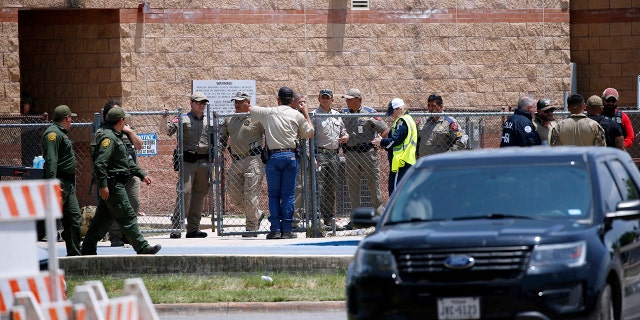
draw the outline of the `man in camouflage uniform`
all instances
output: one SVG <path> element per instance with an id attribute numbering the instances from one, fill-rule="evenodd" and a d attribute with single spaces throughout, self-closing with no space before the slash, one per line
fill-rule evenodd
<path id="1" fill-rule="evenodd" d="M 228 195 L 231 201 L 240 211 L 246 215 L 246 231 L 258 231 L 264 214 L 258 207 L 259 203 L 259 197 L 265 172 L 260 156 L 264 139 L 264 128 L 260 122 L 254 121 L 247 115 L 226 118 L 220 129 L 220 139 L 223 151 L 228 142 L 228 150 L 232 160 L 227 176 Z M 245 92 L 237 92 L 233 99 L 236 113 L 247 113 L 249 110 L 251 97 Z M 243 237 L 258 237 L 255 233 L 243 234 Z"/>
<path id="2" fill-rule="evenodd" d="M 555 108 L 551 103 L 551 99 L 545 99 L 547 98 L 538 100 L 537 105 L 537 110 L 535 116 L 534 114 L 533 123 L 538 134 L 540 138 L 542 145 L 549 145 L 550 136 L 552 130 L 557 124 L 553 115 Z"/>
<path id="3" fill-rule="evenodd" d="M 602 127 L 595 121 L 587 117 L 584 113 L 586 105 L 583 96 L 579 94 L 573 94 L 567 98 L 567 108 L 570 113 L 569 117 L 562 120 L 552 130 L 550 140 L 552 146 L 566 145 L 587 146 L 606 146 L 606 142 L 605 133 Z"/>
<path id="4" fill-rule="evenodd" d="M 456 119 L 450 116 L 434 116 L 427 118 L 422 117 L 416 120 L 418 131 L 418 157 L 421 157 L 437 153 L 441 153 L 449 151 L 464 150 L 466 147 L 467 136 L 464 135 Z M 429 113 L 443 113 L 444 107 L 442 97 L 438 95 L 432 94 L 428 98 L 427 108 Z"/>
<path id="5" fill-rule="evenodd" d="M 140 150 L 142 148 L 143 142 L 140 137 L 138 137 L 129 124 L 126 123 L 122 131 L 122 140 L 127 150 L 129 156 L 133 161 L 137 163 L 137 157 L 136 150 Z M 125 187 L 131 205 L 136 215 L 139 213 L 140 197 L 140 179 L 134 175 L 127 183 Z M 112 247 L 120 247 L 129 242 L 124 237 L 119 225 L 114 221 L 111 228 L 108 233 L 108 237 Z M 119 108 L 120 104 L 116 100 L 111 100 L 104 104 L 102 111 L 102 126 L 96 132 L 93 143 L 94 147 L 101 139 L 101 135 L 106 125 L 106 117 L 110 109 L 115 107 Z M 92 150 L 98 150 L 96 147 Z"/>
<path id="6" fill-rule="evenodd" d="M 82 255 L 97 255 L 97 242 L 103 238 L 111 226 L 114 220 L 119 224 L 120 228 L 138 254 L 155 254 L 161 249 L 160 245 L 150 246 L 141 234 L 137 222 L 137 216 L 130 203 L 125 188 L 126 184 L 133 175 L 137 176 L 149 186 L 152 180 L 130 157 L 121 139 L 123 135 L 122 131 L 125 125 L 125 114 L 122 108 L 112 108 L 107 115 L 107 127 L 103 129 L 100 140 L 96 146 L 98 151 L 93 153 L 95 157 L 93 165 L 93 169 L 99 195 L 98 204 L 95 215 L 89 227 L 82 245 Z"/>
<path id="7" fill-rule="evenodd" d="M 349 89 L 343 96 L 346 100 L 347 108 L 343 112 L 351 114 L 363 114 L 359 117 L 345 117 L 343 121 L 350 140 L 342 146 L 346 161 L 345 166 L 347 187 L 348 187 L 350 202 L 352 210 L 361 206 L 361 194 L 360 181 L 363 177 L 367 180 L 367 184 L 371 195 L 371 201 L 372 207 L 376 209 L 377 214 L 381 214 L 383 210 L 382 200 L 380 186 L 380 172 L 378 162 L 378 155 L 377 150 L 371 142 L 377 134 L 383 137 L 387 137 L 389 130 L 388 125 L 380 118 L 367 115 L 367 113 L 376 113 L 374 109 L 362 105 L 362 93 L 357 89 Z M 351 228 L 351 224 L 347 224 L 346 229 Z"/>
<path id="8" fill-rule="evenodd" d="M 76 160 L 71 140 L 68 138 L 67 133 L 71 126 L 72 116 L 76 116 L 67 105 L 60 105 L 55 108 L 53 118 L 54 123 L 47 128 L 43 134 L 44 179 L 59 179 L 62 193 L 62 210 L 63 214 L 62 221 L 63 228 L 62 237 L 65 241 L 67 253 L 67 256 L 77 256 L 81 254 L 80 248 L 82 217 L 76 195 L 76 183 L 75 178 L 76 164 Z"/>
<path id="9" fill-rule="evenodd" d="M 200 224 L 205 198 L 210 190 L 209 143 L 209 139 L 207 131 L 208 119 L 204 114 L 208 101 L 207 96 L 200 92 L 195 92 L 190 98 L 191 111 L 186 114 L 181 114 L 183 130 L 182 140 L 183 144 L 183 163 L 180 169 L 184 179 L 184 211 L 187 222 L 187 228 L 186 238 L 207 238 L 207 233 L 200 230 Z M 178 193 L 172 218 L 173 228 L 169 238 L 181 238 L 180 225 L 179 184 L 176 188 Z M 175 117 L 172 121 L 166 123 L 167 134 L 171 136 L 178 131 L 179 118 Z"/>

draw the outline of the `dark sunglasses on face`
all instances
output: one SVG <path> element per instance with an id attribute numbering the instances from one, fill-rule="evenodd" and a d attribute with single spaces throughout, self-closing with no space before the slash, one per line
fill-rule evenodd
<path id="1" fill-rule="evenodd" d="M 553 108 L 549 108 L 551 109 L 543 110 L 544 113 L 551 113 L 555 111 L 557 109 Z"/>

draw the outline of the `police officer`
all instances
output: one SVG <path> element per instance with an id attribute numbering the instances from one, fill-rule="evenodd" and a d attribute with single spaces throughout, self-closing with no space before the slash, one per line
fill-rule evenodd
<path id="1" fill-rule="evenodd" d="M 337 184 L 337 180 L 339 176 L 339 167 L 340 163 L 338 155 L 340 145 L 346 143 L 349 139 L 343 120 L 338 116 L 339 112 L 331 108 L 334 99 L 332 90 L 328 89 L 320 89 L 318 100 L 319 106 L 313 113 L 312 119 L 315 131 L 314 135 L 316 152 L 318 182 L 320 193 L 320 211 L 324 222 L 325 230 L 332 230 L 335 217 L 335 208 Z M 332 115 L 327 117 L 317 117 L 314 115 Z M 341 227 L 336 226 L 336 230 L 340 230 Z"/>
<path id="2" fill-rule="evenodd" d="M 372 207 L 376 209 L 377 214 L 381 214 L 383 209 L 380 187 L 380 174 L 377 151 L 371 142 L 375 137 L 377 133 L 384 138 L 386 138 L 390 129 L 384 121 L 376 117 L 371 116 L 366 114 L 377 112 L 372 108 L 362 105 L 362 93 L 357 89 L 349 89 L 342 97 L 346 99 L 347 109 L 343 112 L 353 114 L 363 114 L 359 117 L 345 117 L 344 120 L 345 127 L 349 136 L 349 141 L 343 147 L 346 162 L 345 166 L 347 186 L 352 210 L 361 206 L 361 198 L 360 181 L 363 176 L 366 180 L 371 196 Z M 351 228 L 350 222 L 346 228 Z"/>
<path id="3" fill-rule="evenodd" d="M 140 233 L 137 221 L 137 217 L 130 203 L 125 189 L 126 185 L 133 175 L 137 176 L 148 185 L 151 184 L 151 179 L 130 157 L 121 139 L 123 135 L 122 131 L 125 125 L 125 113 L 122 108 L 112 108 L 107 115 L 107 127 L 103 129 L 100 141 L 96 147 L 98 151 L 94 153 L 95 157 L 93 165 L 94 174 L 99 192 L 98 204 L 95 215 L 88 230 L 82 245 L 82 255 L 97 255 L 97 241 L 103 238 L 111 226 L 114 220 L 118 223 L 124 235 L 138 254 L 155 254 L 161 249 L 160 245 L 150 246 Z"/>
<path id="4" fill-rule="evenodd" d="M 140 150 L 142 148 L 143 142 L 141 138 L 137 136 L 133 129 L 129 124 L 126 123 L 122 131 L 122 140 L 127 150 L 129 156 L 133 161 L 137 163 L 137 157 L 136 150 Z M 132 207 L 137 216 L 139 211 L 140 197 L 140 179 L 134 175 L 126 185 L 125 188 Z M 102 114 L 103 123 L 101 127 L 97 130 L 94 138 L 94 151 L 98 150 L 95 146 L 101 139 L 101 134 L 106 126 L 106 117 L 110 109 L 115 107 L 119 108 L 120 104 L 114 100 L 110 100 L 103 105 Z M 124 246 L 126 241 L 116 221 L 114 221 L 111 228 L 108 233 L 108 237 L 112 247 L 117 247 Z"/>
<path id="5" fill-rule="evenodd" d="M 463 150 L 466 148 L 466 141 L 468 137 L 464 135 L 456 119 L 450 116 L 433 116 L 426 119 L 422 118 L 417 120 L 418 134 L 418 158 L 432 154 L 450 151 Z M 444 106 L 442 97 L 432 93 L 427 100 L 427 108 L 429 113 L 443 113 Z"/>
<path id="6" fill-rule="evenodd" d="M 536 112 L 533 118 L 533 123 L 543 145 L 549 145 L 549 142 L 552 129 L 557 125 L 557 123 L 554 118 L 553 113 L 555 111 L 555 107 L 551 104 L 551 100 L 546 98 L 542 98 L 544 99 L 539 99 L 536 105 Z"/>
<path id="7" fill-rule="evenodd" d="M 253 120 L 247 115 L 225 118 L 220 130 L 220 138 L 223 148 L 228 144 L 228 150 L 232 160 L 227 176 L 228 194 L 232 203 L 246 216 L 246 231 L 258 231 L 264 214 L 258 207 L 260 193 L 264 175 L 264 165 L 260 158 L 264 136 L 264 129 L 261 123 Z M 235 96 L 231 99 L 234 103 L 236 113 L 245 113 L 249 111 L 251 96 L 245 92 L 237 92 Z M 258 237 L 255 233 L 243 234 L 243 237 Z"/>
<path id="8" fill-rule="evenodd" d="M 394 98 L 389 102 L 386 114 L 394 119 L 394 123 L 391 130 L 388 138 L 376 137 L 372 142 L 373 144 L 381 147 L 387 150 L 389 163 L 388 190 L 389 194 L 391 195 L 402 178 L 409 168 L 416 163 L 417 145 L 417 129 L 416 124 L 412 116 L 408 113 L 408 109 L 402 99 L 398 98 Z"/>
<path id="9" fill-rule="evenodd" d="M 499 147 L 504 147 L 515 146 L 524 147 L 536 145 L 541 145 L 541 141 L 539 136 L 532 121 L 533 114 L 535 111 L 536 104 L 534 99 L 525 95 L 519 99 L 517 108 L 512 116 L 511 115 L 503 125 L 502 139 Z"/>
<path id="10" fill-rule="evenodd" d="M 191 112 L 180 115 L 182 119 L 183 133 L 182 139 L 183 145 L 183 164 L 181 173 L 184 178 L 184 210 L 187 223 L 187 229 L 186 238 L 207 238 L 207 233 L 200 230 L 200 224 L 204 202 L 210 187 L 210 174 L 208 162 L 209 156 L 209 139 L 207 133 L 208 120 L 204 113 L 208 101 L 207 96 L 200 92 L 195 92 L 190 98 Z M 173 228 L 169 238 L 181 238 L 180 227 L 180 221 L 179 192 L 177 198 L 172 218 Z M 178 131 L 179 119 L 177 117 L 166 124 L 169 137 Z"/>
<path id="11" fill-rule="evenodd" d="M 70 108 L 65 105 L 60 105 L 55 108 L 53 118 L 54 123 L 49 126 L 43 133 L 44 178 L 49 179 L 59 179 L 62 191 L 62 209 L 63 213 L 62 222 L 63 228 L 62 237 L 65 241 L 67 253 L 67 256 L 77 256 L 81 254 L 80 247 L 82 218 L 76 195 L 76 183 L 75 178 L 76 164 L 76 160 L 72 145 L 72 141 L 68 138 L 67 133 L 71 126 L 72 117 L 77 115 L 71 112 Z"/>
<path id="12" fill-rule="evenodd" d="M 269 108 L 254 106 L 249 107 L 252 118 L 262 123 L 265 129 L 267 147 L 270 154 L 265 167 L 269 199 L 269 211 L 270 231 L 267 235 L 266 239 L 289 239 L 298 237 L 292 230 L 294 199 L 298 161 L 296 154 L 296 140 L 302 138 L 308 138 L 312 136 L 314 131 L 306 105 L 301 105 L 299 112 L 290 107 L 294 94 L 293 90 L 288 87 L 281 87 L 278 92 L 278 106 Z"/>

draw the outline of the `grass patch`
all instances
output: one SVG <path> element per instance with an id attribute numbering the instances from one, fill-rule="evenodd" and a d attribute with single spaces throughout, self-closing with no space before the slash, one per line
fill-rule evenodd
<path id="1" fill-rule="evenodd" d="M 177 303 L 249 302 L 315 301 L 345 301 L 345 287 L 346 273 L 324 274 L 279 274 L 266 274 L 273 278 L 273 282 L 262 281 L 260 274 L 231 274 L 206 276 L 186 275 L 140 275 L 154 304 Z M 121 296 L 124 285 L 124 280 L 133 276 L 109 276 L 66 276 L 67 286 L 67 295 L 71 298 L 75 287 L 89 280 L 98 280 L 102 282 L 110 298 Z"/>

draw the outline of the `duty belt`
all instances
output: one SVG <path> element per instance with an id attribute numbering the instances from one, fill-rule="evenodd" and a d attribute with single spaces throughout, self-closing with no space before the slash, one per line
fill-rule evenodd
<path id="1" fill-rule="evenodd" d="M 296 149 L 289 148 L 286 148 L 282 149 L 270 149 L 269 152 L 271 154 L 285 152 L 291 152 L 295 153 L 296 151 Z"/>
<path id="2" fill-rule="evenodd" d="M 370 151 L 373 147 L 373 144 L 371 143 L 361 143 L 363 144 L 358 144 L 354 146 L 343 145 L 343 149 L 345 152 L 354 151 L 360 153 L 366 152 Z"/>

